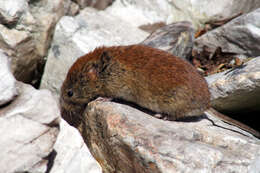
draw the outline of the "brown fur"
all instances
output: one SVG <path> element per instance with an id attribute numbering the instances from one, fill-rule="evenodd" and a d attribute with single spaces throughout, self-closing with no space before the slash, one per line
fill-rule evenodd
<path id="1" fill-rule="evenodd" d="M 174 120 L 188 116 L 192 116 L 201 115 L 205 110 L 209 108 L 210 99 L 210 95 L 207 84 L 203 77 L 199 74 L 193 66 L 187 62 L 164 51 L 141 45 L 134 45 L 130 46 L 104 47 L 95 49 L 94 51 L 79 58 L 70 69 L 61 89 L 61 100 L 62 114 L 63 118 L 71 124 L 77 127 L 82 119 L 81 115 L 86 105 L 95 98 L 100 97 L 117 98 L 135 103 L 140 106 L 159 113 L 169 114 L 171 119 Z M 68 97 L 72 92 L 74 96 Z"/>

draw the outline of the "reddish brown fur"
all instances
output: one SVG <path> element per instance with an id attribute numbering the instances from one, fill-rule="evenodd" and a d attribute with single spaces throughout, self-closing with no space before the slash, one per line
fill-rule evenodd
<path id="1" fill-rule="evenodd" d="M 118 98 L 136 103 L 140 106 L 156 112 L 169 114 L 173 120 L 188 116 L 193 116 L 202 114 L 209 106 L 210 100 L 210 96 L 207 84 L 203 77 L 199 75 L 195 68 L 191 64 L 164 51 L 141 45 L 134 45 L 130 46 L 106 47 L 98 48 L 82 57 L 77 60 L 70 69 L 64 82 L 61 91 L 61 102 L 63 117 L 71 124 L 75 126 L 79 124 L 81 116 L 79 112 L 83 112 L 85 104 L 99 96 L 103 97 Z M 68 91 L 73 91 L 73 97 L 68 97 Z"/>

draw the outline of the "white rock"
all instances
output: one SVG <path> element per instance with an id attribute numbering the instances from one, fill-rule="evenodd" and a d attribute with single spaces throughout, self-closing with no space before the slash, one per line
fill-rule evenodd
<path id="1" fill-rule="evenodd" d="M 41 88 L 48 88 L 54 93 L 58 94 L 59 90 L 69 68 L 76 59 L 84 54 L 89 52 L 93 50 L 97 47 L 105 45 L 105 46 L 120 45 L 127 45 L 141 42 L 145 38 L 148 36 L 148 33 L 140 30 L 121 20 L 120 18 L 109 15 L 107 12 L 101 11 L 97 11 L 91 8 L 85 8 L 78 16 L 74 17 L 63 17 L 59 22 L 56 27 L 54 38 L 51 48 L 49 52 L 47 63 L 45 67 L 45 71 L 42 79 Z"/>
<path id="2" fill-rule="evenodd" d="M 246 1 L 242 0 L 228 0 L 224 1 L 214 0 L 207 1 L 209 0 L 171 0 L 172 5 L 173 3 L 173 8 L 172 13 L 169 20 L 176 21 L 178 21 L 187 20 L 192 22 L 196 28 L 203 25 L 206 21 L 210 21 L 217 20 L 230 17 L 240 13 L 241 12 L 246 13 L 254 10 L 255 9 L 260 7 L 260 1 L 256 0 L 250 0 Z"/>
<path id="3" fill-rule="evenodd" d="M 30 39 L 29 36 L 28 32 L 24 31 L 18 31 L 14 29 L 9 29 L 2 25 L 0 25 L 0 36 L 2 41 L 6 43 L 9 47 L 14 49 L 17 46 L 23 42 L 26 42 L 26 40 Z"/>
<path id="4" fill-rule="evenodd" d="M 32 83 L 32 81 L 37 82 L 39 76 L 38 72 L 42 70 L 44 61 L 43 58 L 47 53 L 51 40 L 55 25 L 60 18 L 71 10 L 70 7 L 72 4 L 70 0 L 57 0 L 47 1 L 41 0 L 37 1 L 19 0 L 0 0 L 0 46 L 3 51 L 9 55 L 12 63 L 11 70 L 12 68 L 13 73 L 17 80 L 25 82 Z"/>
<path id="5" fill-rule="evenodd" d="M 81 173 L 100 173 L 102 172 L 101 168 L 97 162 L 92 156 L 78 131 L 74 128 L 70 126 L 63 119 L 60 123 L 60 132 L 56 142 L 54 148 L 57 153 L 57 155 L 54 161 L 55 163 L 50 173 L 70 173 L 74 172 Z"/>
<path id="6" fill-rule="evenodd" d="M 15 79 L 12 74 L 11 74 L 9 61 L 7 56 L 0 50 L 0 94 L 0 106 L 12 100 L 15 95 L 16 97 L 17 93 L 17 92 L 15 84 Z"/>
<path id="7" fill-rule="evenodd" d="M 107 12 L 112 15 L 119 17 L 123 20 L 126 21 L 136 27 L 147 24 L 151 24 L 159 22 L 164 22 L 166 23 L 168 18 L 172 12 L 172 6 L 169 2 L 168 0 L 141 0 L 143 1 L 137 0 L 116 0 L 112 5 L 106 9 L 106 13 Z"/>
<path id="8" fill-rule="evenodd" d="M 18 97 L 8 105 L 0 109 L 0 149 L 1 157 L 0 163 L 1 171 L 6 173 L 21 172 L 37 172 L 40 170 L 46 170 L 48 166 L 48 160 L 47 156 L 53 151 L 53 146 L 59 131 L 58 127 L 59 119 L 59 110 L 56 102 L 50 92 L 46 90 L 40 91 L 36 90 L 32 87 L 21 83 L 17 83 L 17 87 L 19 91 Z"/>
<path id="9" fill-rule="evenodd" d="M 17 22 L 22 15 L 27 9 L 28 11 L 28 4 L 26 0 L 17 0 L 13 1 L 7 0 L 0 0 L 0 16 L 1 16 L 3 21 L 0 23 L 12 23 Z"/>

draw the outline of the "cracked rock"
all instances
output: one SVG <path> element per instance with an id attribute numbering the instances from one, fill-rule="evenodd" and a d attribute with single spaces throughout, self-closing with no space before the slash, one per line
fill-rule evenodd
<path id="1" fill-rule="evenodd" d="M 207 114 L 217 126 L 213 125 L 212 122 L 204 118 L 186 122 L 167 121 L 155 118 L 129 106 L 110 102 L 106 102 L 94 101 L 89 104 L 84 115 L 85 122 L 79 128 L 80 131 L 91 152 L 101 165 L 104 172 L 144 173 L 159 172 L 163 173 L 182 172 L 194 173 L 201 172 L 214 172 L 218 173 L 227 172 L 252 172 L 256 171 L 260 162 L 260 141 L 236 127 L 224 123 L 217 119 L 211 118 L 212 115 Z"/>
<path id="2" fill-rule="evenodd" d="M 206 77 L 207 81 L 208 81 L 209 87 L 211 94 L 212 106 L 216 108 L 217 110 L 233 112 L 238 112 L 252 110 L 260 110 L 260 101 L 259 103 L 260 97 L 260 57 L 256 57 L 239 67 L 232 70 L 227 71 L 219 73 Z"/>
<path id="3" fill-rule="evenodd" d="M 49 91 L 45 90 L 39 91 L 28 85 L 18 82 L 16 84 L 18 96 L 9 103 L 0 109 L 0 137 L 1 135 L 0 144 L 0 152 L 2 157 L 0 163 L 1 171 L 6 173 L 21 172 L 29 172 L 42 171 L 46 170 L 48 166 L 48 156 L 53 150 L 53 146 L 59 132 L 59 110 L 56 101 Z"/>

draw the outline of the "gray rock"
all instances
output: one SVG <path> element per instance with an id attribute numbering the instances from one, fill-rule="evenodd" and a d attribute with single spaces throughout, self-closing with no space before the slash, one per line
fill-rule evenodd
<path id="1" fill-rule="evenodd" d="M 235 127 L 224 123 L 208 114 L 207 115 L 216 125 L 207 119 L 200 119 L 188 122 L 164 121 L 151 116 L 128 106 L 116 103 L 95 101 L 90 103 L 85 112 L 85 127 L 83 124 L 79 129 L 84 139 L 95 158 L 99 159 L 104 172 L 122 172 L 126 173 L 134 172 L 138 173 L 159 172 L 167 173 L 178 172 L 190 172 L 194 173 L 201 172 L 235 172 L 242 173 L 250 171 L 255 172 L 259 171 L 258 169 L 260 154 L 260 141 L 257 139 Z"/>
<path id="2" fill-rule="evenodd" d="M 48 166 L 48 162 L 52 162 L 49 157 L 53 150 L 53 146 L 56 140 L 59 130 L 59 109 L 56 102 L 50 92 L 46 90 L 39 91 L 28 85 L 17 83 L 18 95 L 11 103 L 4 107 L 1 107 L 0 112 L 0 125 L 1 123 L 0 132 L 0 149 L 1 157 L 0 163 L 1 171 L 6 173 L 21 172 L 44 172 L 49 169 Z"/>
<path id="3" fill-rule="evenodd" d="M 49 89 L 54 93 L 58 94 L 59 90 L 69 68 L 77 58 L 93 50 L 97 47 L 101 46 L 124 45 L 139 43 L 149 35 L 145 32 L 140 30 L 132 26 L 118 18 L 110 15 L 103 11 L 98 11 L 91 8 L 85 8 L 80 14 L 75 17 L 63 17 L 57 25 L 54 36 L 52 45 L 50 49 L 41 84 L 41 88 L 45 88 Z"/>
<path id="4" fill-rule="evenodd" d="M 28 10 L 28 4 L 26 0 L 17 0 L 13 1 L 7 0 L 0 0 L 0 23 L 9 25 L 11 24 L 15 24 L 20 18 L 24 12 Z"/>
<path id="5" fill-rule="evenodd" d="M 52 173 L 56 173 L 61 171 L 66 172 L 74 172 L 81 173 L 85 172 L 98 173 L 102 172 L 100 167 L 96 161 L 94 160 L 79 133 L 72 127 L 62 120 L 60 124 L 60 113 L 57 102 L 50 92 L 46 90 L 36 90 L 32 87 L 16 81 L 10 70 L 7 56 L 0 52 L 0 122 L 1 125 L 0 130 L 0 152 L 2 157 L 0 161 L 1 172 L 8 173 L 21 172 L 36 173 L 44 173 L 48 172 Z"/>
<path id="6" fill-rule="evenodd" d="M 0 94 L 0 106 L 7 103 L 13 99 L 17 94 L 17 92 L 15 84 L 15 79 L 12 74 L 11 74 L 9 61 L 7 56 L 0 50 Z"/>
<path id="7" fill-rule="evenodd" d="M 218 46 L 221 48 L 223 52 L 229 52 L 238 54 L 242 54 L 246 55 L 250 57 L 255 57 L 260 55 L 260 37 L 259 33 L 260 29 L 260 8 L 252 12 L 241 16 L 220 27 L 205 34 L 195 40 L 194 49 L 199 52 L 203 51 L 203 47 L 207 47 L 208 52 L 214 52 Z"/>
<path id="8" fill-rule="evenodd" d="M 260 97 L 260 56 L 249 61 L 243 65 L 239 68 L 236 68 L 232 70 L 220 73 L 206 77 L 209 87 L 211 94 L 212 106 L 216 108 L 217 110 L 226 111 L 239 112 L 243 110 L 260 110 L 260 101 L 259 103 Z"/>
<path id="9" fill-rule="evenodd" d="M 93 7 L 100 10 L 103 10 L 110 5 L 111 5 L 114 0 L 73 0 L 77 2 L 75 3 L 78 3 L 81 8 L 84 8 L 88 6 L 89 7 Z"/>
<path id="10" fill-rule="evenodd" d="M 255 9 L 260 7 L 260 1 L 258 0 L 250 0 L 246 1 L 242 0 L 231 0 L 227 1 L 211 0 L 212 1 L 204 0 L 170 0 L 170 3 L 172 3 L 172 11 L 171 15 L 168 20 L 171 21 L 191 21 L 196 29 L 202 26 L 207 22 L 217 20 L 225 19 L 238 14 L 242 12 L 247 13 L 254 10 Z"/>
<path id="11" fill-rule="evenodd" d="M 63 120 L 61 120 L 60 125 L 60 132 L 58 136 L 57 140 L 54 146 L 54 150 L 57 152 L 57 156 L 55 157 L 54 164 L 50 172 L 51 173 L 56 173 L 60 172 L 67 173 L 87 173 L 85 172 L 92 173 L 100 173 L 102 172 L 101 168 L 97 162 L 90 153 L 78 131 L 74 128 L 70 126 Z"/>
<path id="12" fill-rule="evenodd" d="M 26 82 L 31 82 L 40 76 L 36 73 L 41 70 L 41 67 L 44 62 L 43 57 L 47 55 L 47 50 L 49 47 L 54 28 L 58 20 L 65 14 L 70 12 L 71 0 L 60 0 L 46 1 L 42 0 L 36 1 L 16 0 L 18 1 L 0 0 L 0 45 L 1 49 L 11 57 L 12 66 L 11 67 L 12 70 L 16 79 Z"/>
<path id="13" fill-rule="evenodd" d="M 174 55 L 180 57 L 184 59 L 188 59 L 191 56 L 195 32 L 190 22 L 184 22 L 186 21 L 182 22 L 179 22 L 171 24 L 165 26 L 160 28 L 147 37 L 141 44 L 144 44 L 151 47 L 158 48 L 173 54 Z"/>

